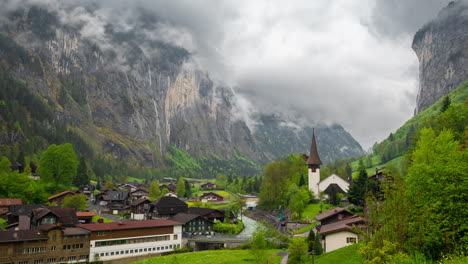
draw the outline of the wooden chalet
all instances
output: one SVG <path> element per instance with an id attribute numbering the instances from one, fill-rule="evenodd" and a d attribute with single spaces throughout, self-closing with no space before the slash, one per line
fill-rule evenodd
<path id="1" fill-rule="evenodd" d="M 325 225 L 333 223 L 344 220 L 350 218 L 355 217 L 355 214 L 352 213 L 340 207 L 338 207 L 318 215 L 314 218 L 318 221 L 318 225 Z"/>
<path id="2" fill-rule="evenodd" d="M 203 190 L 212 190 L 216 189 L 216 184 L 209 182 L 203 184 L 199 187 Z"/>
<path id="3" fill-rule="evenodd" d="M 218 194 L 213 192 L 208 192 L 210 193 L 203 193 L 203 194 L 200 198 L 200 199 L 202 202 L 209 201 L 224 201 L 224 197 Z"/>
<path id="4" fill-rule="evenodd" d="M 192 214 L 199 215 L 208 220 L 213 222 L 214 221 L 218 220 L 222 222 L 224 222 L 225 214 L 225 210 L 221 210 L 209 208 L 193 207 L 189 207 L 187 211 L 185 211 L 189 214 Z"/>
<path id="5" fill-rule="evenodd" d="M 147 215 L 151 206 L 151 201 L 145 198 L 140 198 L 132 203 L 131 206 L 130 213 L 131 211 L 131 219 L 136 220 L 145 220 L 147 219 Z"/>
<path id="6" fill-rule="evenodd" d="M 214 223 L 201 216 L 196 214 L 178 213 L 170 218 L 170 220 L 182 223 L 183 224 L 182 229 L 183 236 L 192 235 L 199 234 L 197 235 L 209 234 L 213 234 L 213 225 Z"/>
<path id="7" fill-rule="evenodd" d="M 171 192 L 175 192 L 176 190 L 176 186 L 177 188 L 176 184 L 170 183 L 171 184 L 166 184 L 160 185 L 160 190 L 162 191 L 163 189 L 167 189 Z"/>
<path id="8" fill-rule="evenodd" d="M 151 203 L 149 213 L 152 218 L 169 218 L 177 214 L 178 213 L 187 212 L 188 206 L 186 203 L 177 198 L 173 197 L 161 197 L 161 198 Z"/>
<path id="9" fill-rule="evenodd" d="M 133 202 L 134 201 L 141 199 L 149 199 L 149 192 L 147 190 L 140 187 L 134 191 L 130 193 L 130 198 Z"/>
<path id="10" fill-rule="evenodd" d="M 30 220 L 30 229 L 36 229 L 40 228 L 40 226 L 49 224 L 55 225 L 59 225 L 65 227 L 72 227 L 78 223 L 78 218 L 75 209 L 71 208 L 64 208 L 51 207 L 47 208 L 41 208 L 33 209 Z"/>
<path id="11" fill-rule="evenodd" d="M 73 191 L 69 190 L 62 192 L 49 197 L 48 198 L 49 203 L 52 204 L 61 205 L 66 197 L 68 197 L 76 195 L 77 194 Z"/>

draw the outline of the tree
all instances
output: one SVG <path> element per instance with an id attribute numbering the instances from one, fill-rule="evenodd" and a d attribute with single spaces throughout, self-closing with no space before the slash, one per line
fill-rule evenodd
<path id="1" fill-rule="evenodd" d="M 447 95 L 443 97 L 442 104 L 440 109 L 440 113 L 442 113 L 446 111 L 449 107 L 451 103 L 451 100 L 449 96 Z"/>
<path id="2" fill-rule="evenodd" d="M 292 217 L 297 219 L 301 218 L 301 216 L 306 207 L 310 200 L 309 191 L 306 186 L 303 186 L 297 191 L 293 194 L 290 200 L 289 204 L 289 208 L 292 212 Z"/>
<path id="3" fill-rule="evenodd" d="M 266 250 L 268 249 L 268 245 L 266 240 L 266 236 L 264 230 L 261 229 L 255 233 L 254 234 L 252 238 L 251 247 L 251 253 L 254 257 L 255 261 L 255 263 L 260 264 L 264 264 L 268 256 L 268 254 Z"/>
<path id="4" fill-rule="evenodd" d="M 183 178 L 179 178 L 177 183 L 176 192 L 179 198 L 180 197 L 185 197 L 185 180 L 184 182 Z"/>
<path id="5" fill-rule="evenodd" d="M 361 161 L 360 162 L 360 168 L 358 177 L 351 185 L 348 192 L 347 196 L 349 201 L 354 204 L 360 206 L 364 206 L 365 201 L 365 197 L 367 193 L 368 185 L 368 176 L 365 168 Z"/>
<path id="6" fill-rule="evenodd" d="M 39 171 L 41 175 L 41 181 L 52 183 L 55 188 L 60 185 L 64 186 L 65 188 L 71 185 L 71 181 L 76 175 L 78 162 L 72 145 L 68 143 L 61 145 L 57 145 L 53 144 L 48 147 L 41 157 L 39 164 Z"/>
<path id="7" fill-rule="evenodd" d="M 148 190 L 150 199 L 152 200 L 156 200 L 160 198 L 161 194 L 160 185 L 158 181 L 159 180 L 153 180 L 150 185 L 149 189 Z"/>
<path id="8" fill-rule="evenodd" d="M 9 173 L 12 171 L 11 168 L 11 163 L 8 158 L 5 157 L 1 157 L 0 162 L 0 172 Z"/>
<path id="9" fill-rule="evenodd" d="M 186 180 L 184 181 L 185 185 L 185 196 L 186 198 L 190 198 L 192 195 L 192 191 L 190 183 Z"/>
<path id="10" fill-rule="evenodd" d="M 286 183 L 287 179 L 287 170 L 288 164 L 284 161 L 276 161 L 269 164 L 265 167 L 264 176 L 260 192 L 260 206 L 268 208 L 276 208 L 285 201 L 285 197 L 287 185 Z"/>
<path id="11" fill-rule="evenodd" d="M 316 236 L 314 230 L 311 230 L 307 238 L 308 248 L 309 251 L 313 251 L 314 253 L 314 255 L 319 255 L 323 253 L 323 250 L 319 235 Z"/>
<path id="12" fill-rule="evenodd" d="M 77 174 L 73 181 L 73 184 L 78 187 L 82 185 L 86 185 L 90 183 L 89 182 L 88 168 L 85 161 L 84 157 L 81 157 L 79 162 L 77 170 Z"/>
<path id="13" fill-rule="evenodd" d="M 78 194 L 80 195 L 76 195 L 70 196 L 65 198 L 62 205 L 62 208 L 73 208 L 77 211 L 83 211 L 87 206 L 86 201 L 86 197 L 82 194 Z"/>
<path id="14" fill-rule="evenodd" d="M 290 253 L 289 256 L 288 263 L 294 264 L 305 263 L 305 260 L 306 262 L 308 258 L 307 256 L 308 244 L 307 244 L 305 239 L 303 238 L 298 238 L 296 239 L 291 239 L 289 243 L 289 249 Z"/>

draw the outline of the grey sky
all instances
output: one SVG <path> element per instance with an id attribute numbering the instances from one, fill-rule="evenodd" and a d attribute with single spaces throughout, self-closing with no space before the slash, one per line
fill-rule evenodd
<path id="1" fill-rule="evenodd" d="M 239 96 L 242 110 L 251 109 L 285 112 L 292 115 L 299 113 L 309 122 L 340 123 L 367 149 L 375 142 L 383 139 L 412 116 L 417 92 L 417 59 L 411 48 L 412 37 L 417 29 L 434 17 L 440 9 L 448 4 L 449 0 L 290 0 L 280 1 L 258 0 L 180 0 L 176 1 L 156 0 L 103 0 L 99 1 L 81 0 L 80 4 L 94 2 L 97 6 L 93 15 L 85 14 L 80 10 L 74 10 L 74 16 L 64 15 L 64 19 L 84 21 L 89 25 L 84 32 L 97 39 L 102 38 L 103 20 L 109 20 L 128 30 L 136 26 L 134 9 L 149 16 L 157 17 L 157 26 L 145 32 L 149 38 L 159 38 L 188 49 L 203 68 L 215 78 L 235 88 Z M 29 0 L 33 2 L 49 3 L 50 7 L 74 3 L 78 1 L 38 0 Z"/>

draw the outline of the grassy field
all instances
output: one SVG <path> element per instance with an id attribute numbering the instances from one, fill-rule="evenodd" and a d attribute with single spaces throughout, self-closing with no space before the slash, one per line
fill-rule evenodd
<path id="1" fill-rule="evenodd" d="M 307 232 L 311 230 L 317 225 L 317 221 L 314 221 L 313 223 L 309 225 L 299 229 L 295 230 L 293 230 L 292 234 L 301 234 Z"/>
<path id="2" fill-rule="evenodd" d="M 305 220 L 307 220 L 312 221 L 314 217 L 320 213 L 320 204 L 309 204 L 306 208 L 302 214 L 302 218 Z M 337 206 L 335 206 L 328 204 L 323 204 L 322 211 L 323 212 L 327 211 L 336 207 Z"/>
<path id="3" fill-rule="evenodd" d="M 255 263 L 254 258 L 249 250 L 210 250 L 208 251 L 203 251 L 170 255 L 166 256 L 157 257 L 151 258 L 136 262 L 133 263 L 137 264 L 171 264 L 175 263 L 182 264 L 228 264 L 246 264 Z M 271 260 L 267 263 L 280 263 L 282 257 L 277 257 L 276 253 L 282 250 L 267 250 Z"/>
<path id="4" fill-rule="evenodd" d="M 344 264 L 361 264 L 363 260 L 362 257 L 357 251 L 359 247 L 359 243 L 354 245 L 349 246 L 327 253 L 325 253 L 315 258 L 315 263 L 318 264 L 333 264 L 337 263 Z"/>
<path id="5" fill-rule="evenodd" d="M 389 165 L 393 165 L 396 167 L 400 167 L 400 166 L 404 159 L 404 157 L 402 156 L 397 157 L 383 164 L 379 164 L 380 160 L 381 159 L 377 156 L 373 156 L 372 158 L 373 166 L 369 168 L 366 168 L 366 169 L 368 176 L 374 175 L 376 171 L 376 168 L 388 167 Z M 354 161 L 356 162 L 351 163 L 351 167 L 356 169 L 356 171 L 353 171 L 353 178 L 356 178 L 359 172 L 357 170 L 359 165 L 359 161 Z M 374 164 L 374 160 L 376 161 Z"/>
<path id="6" fill-rule="evenodd" d="M 113 222 L 113 221 L 104 217 L 100 216 L 95 216 L 92 218 L 92 222 L 95 223 L 99 222 L 98 221 L 98 219 L 102 218 L 105 224 L 106 223 Z"/>

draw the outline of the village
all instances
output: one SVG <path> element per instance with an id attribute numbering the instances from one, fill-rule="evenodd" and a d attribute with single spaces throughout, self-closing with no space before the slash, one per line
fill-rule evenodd
<path id="1" fill-rule="evenodd" d="M 366 227 L 366 219 L 346 209 L 351 206 L 346 200 L 346 196 L 340 201 L 341 207 L 333 207 L 329 210 L 320 210 L 312 217 L 305 220 L 293 219 L 290 209 L 278 210 L 262 210 L 257 208 L 259 197 L 255 195 L 235 194 L 220 189 L 214 182 L 189 179 L 184 182 L 173 178 L 162 178 L 158 192 L 162 196 L 155 200 L 150 199 L 151 182 L 128 182 L 113 186 L 104 182 L 100 185 L 112 187 L 98 189 L 96 185 L 91 184 L 83 185 L 75 190 L 67 190 L 48 197 L 48 204 L 23 204 L 19 198 L 0 198 L 0 218 L 5 220 L 5 231 L 0 231 L 0 263 L 35 263 L 91 262 L 120 263 L 115 261 L 129 262 L 150 257 L 170 254 L 188 248 L 194 251 L 227 248 L 234 248 L 250 243 L 258 225 L 270 225 L 280 233 L 289 237 L 307 237 L 311 231 L 318 237 L 323 252 L 329 252 L 359 242 Z M 317 194 L 316 201 L 332 195 L 332 191 L 344 194 L 348 191 L 350 182 L 334 174 L 320 181 L 320 163 L 315 137 L 313 134 L 310 155 L 304 155 L 304 166 L 308 167 L 308 185 L 311 193 L 323 194 L 321 199 Z M 193 196 L 188 198 L 178 197 L 177 188 L 181 184 L 198 190 L 199 197 Z M 81 208 L 66 208 L 65 203 L 74 198 L 84 199 L 86 205 Z M 11 169 L 21 169 L 17 163 Z"/>

